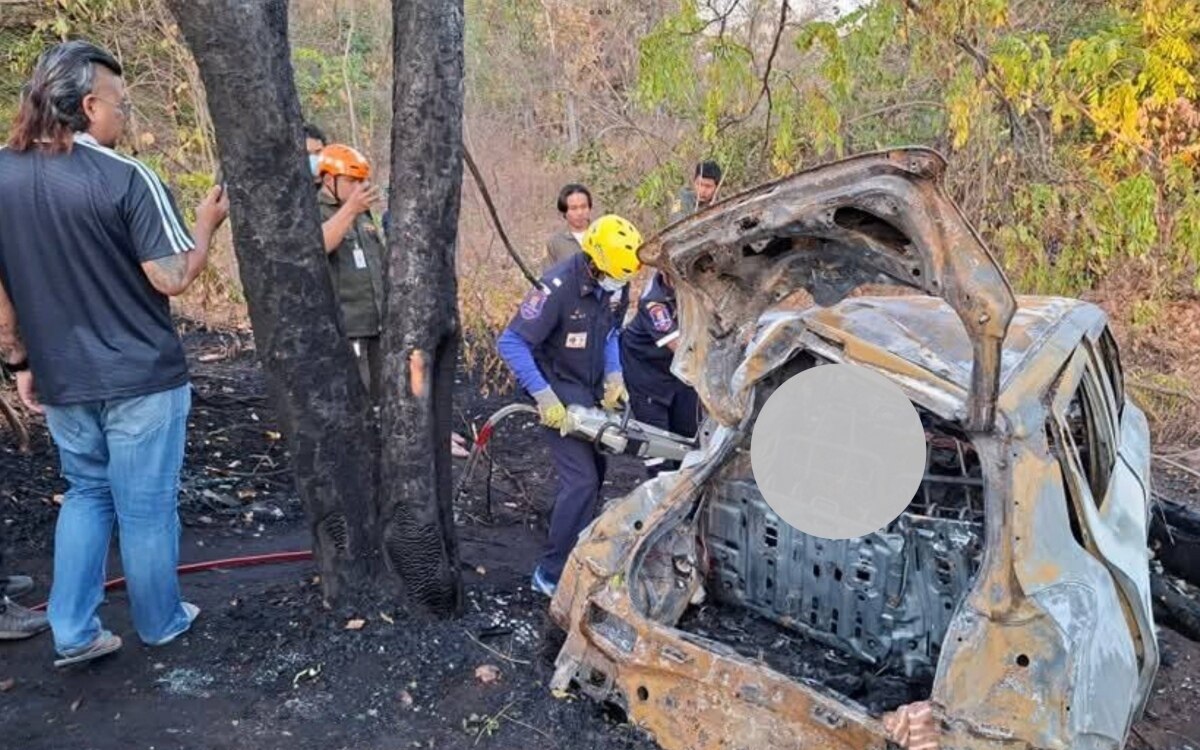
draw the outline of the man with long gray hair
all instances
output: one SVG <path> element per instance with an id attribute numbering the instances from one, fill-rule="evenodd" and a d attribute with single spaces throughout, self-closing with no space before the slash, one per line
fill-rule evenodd
<path id="1" fill-rule="evenodd" d="M 187 230 L 168 189 L 148 167 L 113 150 L 131 115 L 118 61 L 108 52 L 82 40 L 55 45 L 41 56 L 22 99 L 6 149 L 0 150 L 0 298 L 0 357 L 16 374 L 19 396 L 30 410 L 43 411 L 69 485 L 56 527 L 54 570 L 48 615 L 60 666 L 90 660 L 119 649 L 122 639 L 103 628 L 97 613 L 103 598 L 105 562 L 114 522 L 118 525 L 123 572 L 127 580 L 134 627 L 145 644 L 161 646 L 187 631 L 200 610 L 181 599 L 177 572 L 179 532 L 177 497 L 190 401 L 189 378 L 183 348 L 172 322 L 168 297 L 184 292 L 205 267 L 211 238 L 228 213 L 228 199 L 217 185 L 197 207 L 194 238 Z"/>

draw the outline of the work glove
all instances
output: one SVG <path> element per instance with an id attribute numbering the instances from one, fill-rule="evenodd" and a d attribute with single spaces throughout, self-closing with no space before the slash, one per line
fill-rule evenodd
<path id="1" fill-rule="evenodd" d="M 537 405 L 539 416 L 542 424 L 553 429 L 563 429 L 567 416 L 567 409 L 551 388 L 547 388 L 532 395 Z"/>
<path id="2" fill-rule="evenodd" d="M 604 409 L 610 411 L 614 411 L 628 401 L 628 394 L 621 372 L 613 372 L 606 376 L 604 382 L 604 394 L 601 404 Z"/>

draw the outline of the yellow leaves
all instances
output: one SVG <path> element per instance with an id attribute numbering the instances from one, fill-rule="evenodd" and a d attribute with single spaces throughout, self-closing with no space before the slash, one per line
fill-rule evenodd
<path id="1" fill-rule="evenodd" d="M 974 71 L 969 68 L 961 68 L 948 87 L 944 100 L 947 116 L 947 127 L 950 132 L 952 149 L 958 150 L 964 147 L 970 138 L 973 121 L 978 117 L 980 109 L 984 106 L 986 97 L 984 93 L 986 81 L 975 77 Z"/>
<path id="2" fill-rule="evenodd" d="M 774 176 L 783 176 L 788 174 L 792 171 L 796 147 L 795 128 L 796 113 L 794 104 L 790 98 L 784 98 L 776 106 L 776 124 L 772 140 L 771 168 Z"/>
<path id="3" fill-rule="evenodd" d="M 1136 91 L 1132 83 L 1123 82 L 1111 90 L 1110 96 L 1103 102 L 1099 111 L 1102 118 L 1108 118 L 1112 124 L 1112 129 L 1129 141 L 1136 143 L 1141 141 L 1141 135 L 1138 125 L 1138 104 Z"/>
<path id="4" fill-rule="evenodd" d="M 844 145 L 841 133 L 842 123 L 840 111 L 820 89 L 812 88 L 806 95 L 799 109 L 805 116 L 799 121 L 805 128 L 805 134 L 812 145 L 814 151 L 820 154 L 832 151 L 836 155 L 841 155 Z"/>
<path id="5" fill-rule="evenodd" d="M 948 125 L 951 132 L 953 149 L 958 150 L 965 146 L 969 137 L 970 131 L 971 107 L 966 97 L 958 97 L 951 97 L 946 100 L 946 108 L 948 116 Z"/>

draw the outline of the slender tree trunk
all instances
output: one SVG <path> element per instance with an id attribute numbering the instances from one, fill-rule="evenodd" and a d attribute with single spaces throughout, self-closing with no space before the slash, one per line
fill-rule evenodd
<path id="1" fill-rule="evenodd" d="M 322 244 L 314 192 L 302 151 L 301 118 L 287 43 L 287 0 L 166 0 L 199 65 L 218 142 L 219 155 L 231 201 L 231 221 L 235 248 L 259 355 L 288 440 L 297 491 L 308 513 L 326 598 L 333 599 L 373 582 L 381 567 L 376 526 L 377 437 L 371 426 L 371 407 L 338 319 L 334 294 Z"/>
<path id="2" fill-rule="evenodd" d="M 574 154 L 580 149 L 580 133 L 575 96 L 573 92 L 569 91 L 565 94 L 567 129 L 568 154 Z"/>
<path id="3" fill-rule="evenodd" d="M 449 444 L 452 394 L 459 339 L 455 255 L 462 173 L 463 59 L 463 0 L 394 0 L 394 78 L 387 322 L 384 337 L 386 385 L 382 418 L 383 443 L 381 501 L 385 557 L 391 569 L 399 573 L 411 598 L 442 614 L 461 611 L 462 585 L 452 506 Z"/>

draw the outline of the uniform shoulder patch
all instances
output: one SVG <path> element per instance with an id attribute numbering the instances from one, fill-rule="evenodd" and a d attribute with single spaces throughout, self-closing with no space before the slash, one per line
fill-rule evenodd
<path id="1" fill-rule="evenodd" d="M 526 295 L 520 306 L 520 314 L 523 319 L 530 320 L 537 319 L 541 313 L 548 295 L 540 289 L 532 289 Z"/>
<path id="2" fill-rule="evenodd" d="M 670 311 L 666 305 L 660 302 L 652 302 L 647 305 L 647 312 L 654 328 L 660 332 L 668 332 L 673 326 L 673 319 Z"/>

